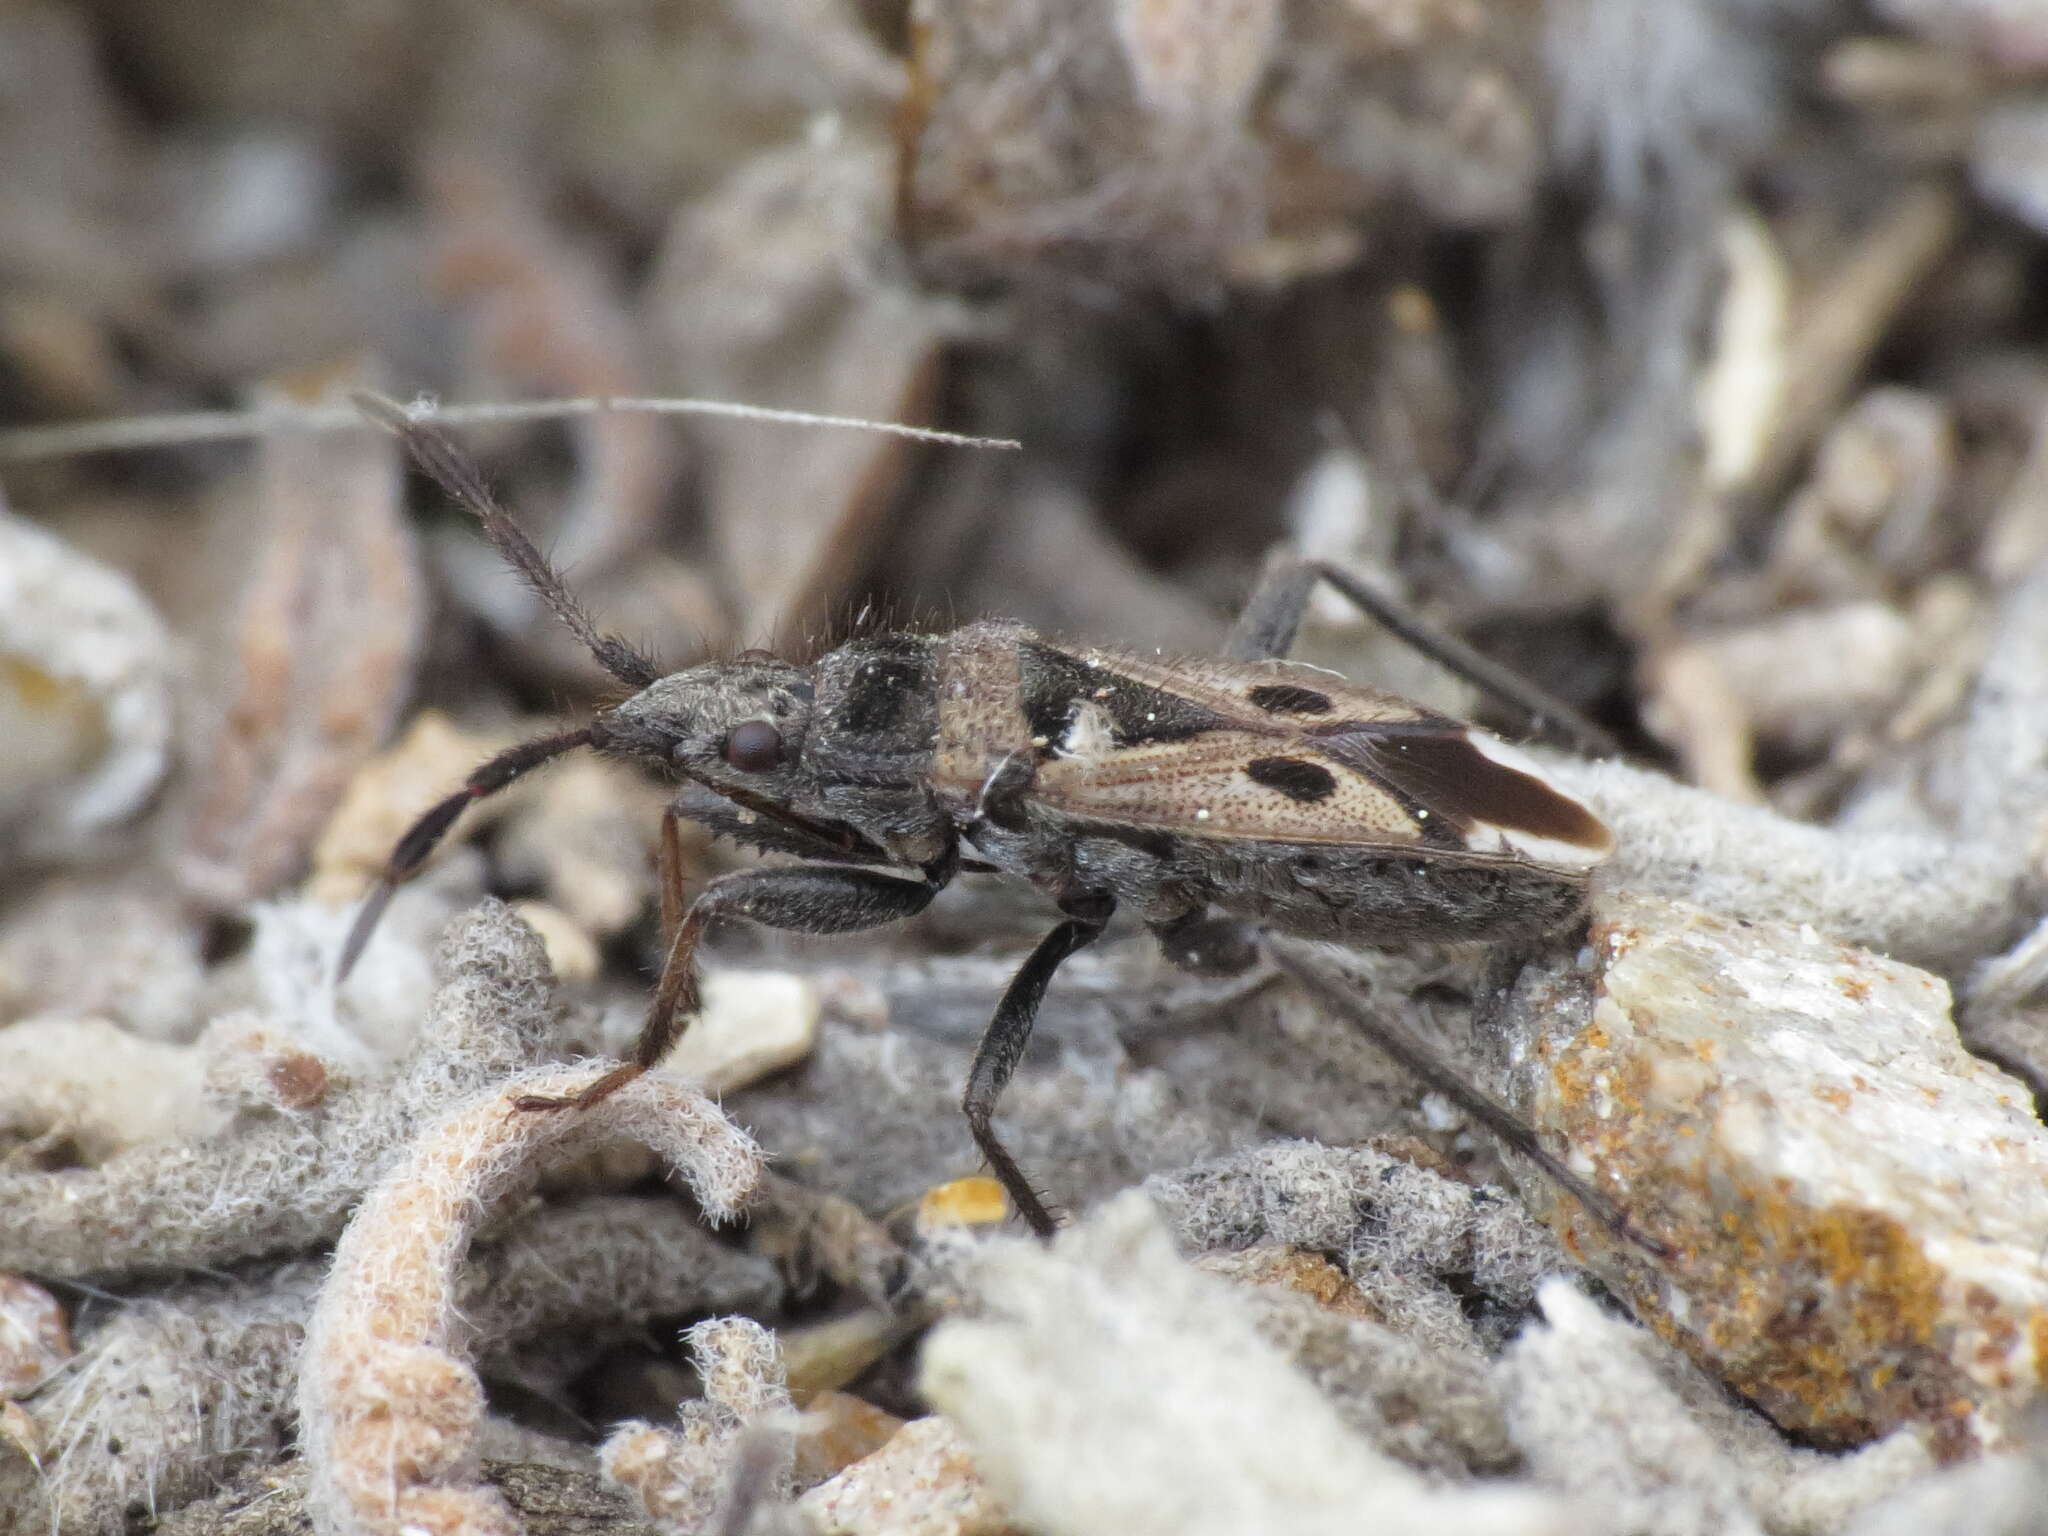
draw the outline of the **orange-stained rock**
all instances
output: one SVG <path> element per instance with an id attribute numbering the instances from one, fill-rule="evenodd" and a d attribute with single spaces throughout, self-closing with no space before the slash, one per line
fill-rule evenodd
<path id="1" fill-rule="evenodd" d="M 1665 1263 L 1620 1240 L 1541 1179 L 1527 1181 L 1529 1198 L 1643 1320 L 1790 1429 L 1835 1444 L 1857 1444 L 1912 1420 L 1930 1425 L 1940 1446 L 1955 1454 L 2002 1439 L 2006 1422 L 2043 1384 L 2048 1342 L 2048 1139 L 2023 1085 L 1961 1048 L 1945 983 L 1927 972 L 1822 938 L 1809 927 L 1733 920 L 1660 899 L 1611 894 L 1597 901 L 1589 951 L 1570 963 L 1524 974 L 1506 1020 L 1509 1086 L 1523 1113 L 1638 1225 L 1675 1251 Z"/>

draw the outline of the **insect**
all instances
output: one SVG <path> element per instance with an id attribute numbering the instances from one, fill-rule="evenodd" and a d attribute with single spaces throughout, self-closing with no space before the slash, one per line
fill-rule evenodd
<path id="1" fill-rule="evenodd" d="M 1562 929 L 1583 911 L 1590 873 L 1609 853 L 1609 832 L 1586 807 L 1551 785 L 1535 762 L 1488 733 L 1404 700 L 1284 659 L 1314 580 L 1326 578 L 1377 613 L 1376 597 L 1339 569 L 1273 565 L 1220 658 L 1171 660 L 1061 645 L 1012 622 L 978 622 L 942 635 L 882 634 L 852 640 L 802 666 L 759 651 L 666 674 L 619 639 L 602 633 L 447 437 L 382 400 L 363 399 L 363 408 L 400 437 L 418 464 L 477 519 L 495 546 L 631 695 L 576 730 L 517 745 L 487 762 L 404 834 L 344 946 L 342 975 L 360 954 L 391 891 L 421 864 L 465 808 L 554 757 L 583 746 L 649 766 L 684 785 L 663 816 L 660 864 L 668 953 L 632 1058 L 573 1100 L 523 1099 L 534 1110 L 586 1107 L 659 1062 L 700 1005 L 697 951 L 710 924 L 732 916 L 809 935 L 854 932 L 914 916 L 961 872 L 999 872 L 1037 887 L 1062 915 L 1009 982 L 976 1053 L 962 1103 L 973 1137 L 1019 1213 L 1042 1235 L 1057 1222 L 997 1133 L 992 1119 L 1055 971 L 1123 909 L 1134 912 L 1184 964 L 1241 969 L 1255 953 L 1231 921 L 1344 944 L 1535 938 Z M 1542 1167 L 1618 1231 L 1626 1227 L 1507 1111 L 1404 1040 L 1395 1053 Z M 720 876 L 684 908 L 678 823 L 684 817 L 759 849 L 805 859 Z M 1469 651 L 1456 658 L 1533 709 L 1547 702 Z"/>

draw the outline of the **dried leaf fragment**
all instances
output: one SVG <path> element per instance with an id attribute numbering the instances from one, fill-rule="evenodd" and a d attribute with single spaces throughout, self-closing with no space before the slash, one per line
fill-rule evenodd
<path id="1" fill-rule="evenodd" d="M 539 940 L 493 901 L 449 928 L 439 956 L 444 979 L 410 1057 L 393 1077 L 354 1085 L 311 1114 L 281 1115 L 202 1142 L 177 1141 L 129 1148 L 97 1168 L 0 1174 L 0 1266 L 51 1276 L 209 1265 L 311 1246 L 329 1239 L 417 1126 L 454 1096 L 532 1064 L 554 1033 L 552 993 Z"/>
<path id="2" fill-rule="evenodd" d="M 838 414 L 927 423 L 935 403 L 947 310 L 887 275 L 882 256 L 889 213 L 888 158 L 882 145 L 850 137 L 840 144 L 763 156 L 734 175 L 722 189 L 679 215 L 663 252 L 654 300 L 670 345 L 668 371 L 689 392 Z M 711 450 L 706 507 L 726 580 L 749 643 L 796 644 L 825 621 L 872 553 L 920 452 L 902 439 L 873 433 L 809 430 L 766 444 L 758 424 L 704 422 L 694 435 Z"/>
<path id="3" fill-rule="evenodd" d="M 48 1291 L 17 1275 L 0 1274 L 0 1398 L 17 1398 L 27 1394 L 71 1358 L 74 1351 L 61 1306 Z"/>
<path id="4" fill-rule="evenodd" d="M 384 434 L 280 432 L 264 442 L 256 490 L 261 537 L 233 639 L 235 681 L 207 759 L 195 771 L 201 794 L 186 832 L 182 875 L 190 891 L 227 908 L 274 891 L 297 874 L 317 834 L 354 773 L 382 743 L 410 687 L 423 621 L 417 551 L 403 513 L 396 447 Z M 273 384 L 263 398 L 276 403 L 306 392 Z M 363 383 L 354 373 L 336 384 Z"/>
<path id="5" fill-rule="evenodd" d="M 547 393 L 575 396 L 629 396 L 644 392 L 638 326 L 597 252 L 577 247 L 535 206 L 523 176 L 512 167 L 474 151 L 449 150 L 436 157 L 426 175 L 426 190 L 439 222 L 438 262 L 442 287 L 468 307 L 474 345 L 492 374 Z M 577 446 L 578 481 L 552 550 L 555 561 L 593 580 L 648 545 L 663 507 L 675 458 L 665 423 L 645 414 L 604 412 L 578 418 L 570 427 Z"/>

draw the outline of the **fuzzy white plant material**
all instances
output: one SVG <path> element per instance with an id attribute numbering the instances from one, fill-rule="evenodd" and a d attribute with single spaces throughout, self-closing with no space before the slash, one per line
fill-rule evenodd
<path id="1" fill-rule="evenodd" d="M 227 1109 L 261 1113 L 307 1111 L 321 1104 L 341 1082 L 325 1060 L 307 1049 L 290 1032 L 273 1029 L 255 1014 L 241 1013 L 220 1016 L 209 1026 L 196 1051 L 203 1064 L 203 1085 L 206 1096 Z"/>
<path id="2" fill-rule="evenodd" d="M 1546 1283 L 1540 1299 L 1546 1323 L 1524 1331 L 1493 1370 L 1511 1435 L 1536 1480 L 1610 1513 L 1617 1527 L 1646 1536 L 1727 1536 L 1768 1531 L 1777 1536 L 1821 1536 L 1841 1531 L 1849 1517 L 1898 1493 L 1933 1468 L 1934 1457 L 1922 1436 L 1903 1431 L 1843 1457 L 1792 1447 L 1759 1416 L 1728 1396 L 1723 1388 L 1648 1331 L 1607 1313 L 1568 1282 Z"/>
<path id="3" fill-rule="evenodd" d="M 246 953 L 217 972 L 207 1000 L 210 1014 L 253 1008 L 269 1026 L 293 1034 L 352 1075 L 386 1075 L 416 1050 L 437 977 L 436 953 L 453 919 L 476 905 L 484 893 L 485 861 L 473 847 L 451 849 L 393 895 L 373 942 L 338 988 L 334 980 L 337 959 L 355 916 L 354 908 L 301 897 L 255 904 L 247 913 L 254 928 Z"/>
<path id="4" fill-rule="evenodd" d="M 1919 1480 L 1861 1514 L 1845 1528 L 1848 1536 L 2040 1536 L 2048 1506 L 2048 1454 L 2037 1426 L 2032 1443 L 2021 1453 L 1989 1457 L 1949 1468 Z"/>
<path id="5" fill-rule="evenodd" d="M 1761 1536 L 1761 1527 L 1744 1498 L 1737 1469 L 1702 1425 L 1695 1421 L 1636 1349 L 1643 1330 L 1606 1316 L 1568 1281 L 1547 1283 L 1540 1299 L 1549 1326 L 1529 1329 L 1511 1346 L 1500 1367 L 1511 1432 L 1539 1480 L 1611 1513 L 1614 1527 L 1651 1536 Z"/>
<path id="6" fill-rule="evenodd" d="M 200 1091 L 207 1062 L 191 1048 L 141 1038 L 104 1019 L 40 1017 L 20 1021 L 0 1031 L 0 1141 L 62 1141 L 77 1161 L 91 1166 L 138 1145 L 187 1139 L 219 1128 L 223 1116 Z"/>
<path id="7" fill-rule="evenodd" d="M 1134 1193 L 1120 1196 L 1047 1246 L 1013 1240 L 991 1244 L 981 1286 L 985 1315 L 942 1323 L 925 1347 L 921 1388 L 962 1429 L 989 1484 L 1024 1526 L 1062 1536 L 1231 1536 L 1250 1531 L 1355 1533 L 1364 1514 L 1382 1536 L 1584 1531 L 1563 1503 L 1519 1486 L 1437 1491 L 1351 1433 L 1315 1388 L 1260 1336 L 1249 1310 L 1224 1282 L 1195 1272 L 1175 1255 L 1171 1238 L 1148 1201 Z"/>
<path id="8" fill-rule="evenodd" d="M 1517 1471 L 1521 1457 L 1507 1436 L 1497 1390 L 1488 1377 L 1488 1363 L 1473 1350 L 1438 1347 L 1383 1325 L 1366 1293 L 1354 1286 L 1326 1294 L 1320 1285 L 1337 1273 L 1324 1259 L 1300 1250 L 1264 1247 L 1206 1257 L 1196 1267 L 1238 1282 L 1261 1335 L 1307 1376 L 1350 1428 L 1384 1453 L 1417 1470 L 1452 1480 Z"/>
<path id="9" fill-rule="evenodd" d="M 772 1331 L 743 1317 L 722 1317 L 696 1324 L 685 1337 L 704 1384 L 703 1398 L 683 1404 L 673 1430 L 637 1421 L 621 1424 L 604 1443 L 600 1455 L 606 1475 L 626 1489 L 657 1528 L 673 1536 L 693 1536 L 710 1528 L 722 1509 L 754 1505 L 787 1500 L 793 1479 L 795 1417 L 779 1342 Z"/>
<path id="10" fill-rule="evenodd" d="M 396 1078 L 329 1095 L 314 1107 L 208 1141 L 138 1147 L 96 1168 L 0 1175 L 0 1267 L 49 1276 L 101 1274 L 147 1267 L 201 1266 L 302 1249 L 332 1238 L 366 1189 L 404 1146 L 424 1115 L 536 1061 L 553 1034 L 553 1005 L 545 959 L 538 938 L 493 901 L 452 927 L 441 949 L 442 986 L 414 1054 Z"/>
<path id="11" fill-rule="evenodd" d="M 63 1145 L 69 1162 L 92 1168 L 138 1148 L 220 1136 L 236 1111 L 300 1111 L 315 1108 L 341 1083 L 337 1072 L 288 1028 L 273 1027 L 252 1010 L 218 1015 L 196 1043 L 180 1045 L 143 1038 L 100 1018 L 33 1017 L 0 1031 L 0 1139 Z"/>
<path id="12" fill-rule="evenodd" d="M 604 1075 L 602 1064 L 527 1071 L 464 1101 L 420 1131 L 363 1202 L 341 1239 L 308 1329 L 300 1386 L 300 1445 L 312 1471 L 310 1503 L 316 1528 L 327 1536 L 475 1536 L 519 1529 L 503 1499 L 477 1482 L 476 1436 L 483 1416 L 483 1389 L 463 1355 L 472 1337 L 461 1313 L 458 1265 L 478 1225 L 495 1206 L 534 1179 L 541 1159 L 601 1135 L 627 1135 L 649 1144 L 686 1179 L 707 1217 L 718 1222 L 735 1216 L 759 1176 L 760 1151 L 702 1095 L 654 1077 L 641 1077 L 586 1111 L 542 1113 L 516 1107 L 521 1096 L 572 1097 Z"/>
<path id="13" fill-rule="evenodd" d="M 1486 1332 L 1509 1326 L 1531 1303 L 1542 1277 L 1566 1269 L 1566 1259 L 1546 1230 L 1503 1192 L 1469 1186 L 1367 1147 L 1339 1148 L 1289 1140 L 1149 1179 L 1144 1190 L 1159 1206 L 1185 1249 L 1197 1253 L 1270 1242 L 1331 1254 L 1389 1324 L 1412 1339 L 1438 1348 L 1477 1351 L 1487 1342 Z M 1484 1307 L 1472 1306 L 1474 1290 L 1487 1301 Z"/>
<path id="14" fill-rule="evenodd" d="M 22 1404 L 44 1453 L 40 1470 L 0 1454 L 0 1534 L 118 1536 L 133 1506 L 165 1513 L 212 1489 L 243 1465 L 288 1445 L 296 1413 L 299 1350 L 321 1274 L 312 1266 L 298 1264 L 229 1285 L 210 1282 L 166 1289 L 90 1320 L 78 1359 Z M 458 1305 L 481 1355 L 499 1358 L 508 1345 L 549 1331 L 630 1328 L 684 1312 L 767 1308 L 781 1290 L 772 1262 L 714 1238 L 680 1201 L 615 1195 L 540 1207 L 480 1245 L 461 1275 Z M 543 1438 L 486 1423 L 481 1454 L 503 1460 L 550 1448 Z"/>
<path id="15" fill-rule="evenodd" d="M 0 1532 L 7 1536 L 122 1536 L 136 1515 L 164 1513 L 208 1492 L 240 1464 L 281 1456 L 290 1438 L 289 1387 L 317 1271 L 298 1264 L 256 1284 L 198 1283 L 120 1306 L 84 1339 L 78 1360 L 26 1403 L 43 1446 L 40 1468 L 0 1452 Z"/>

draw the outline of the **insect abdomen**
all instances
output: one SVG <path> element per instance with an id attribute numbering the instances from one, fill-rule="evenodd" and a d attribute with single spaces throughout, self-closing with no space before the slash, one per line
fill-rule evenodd
<path id="1" fill-rule="evenodd" d="M 1181 839 L 1173 861 L 1180 870 L 1199 875 L 1216 907 L 1301 936 L 1364 945 L 1411 941 L 1494 941 L 1551 934 L 1571 922 L 1584 908 L 1589 883 L 1586 871 L 1517 861 L 1318 846 Z"/>

